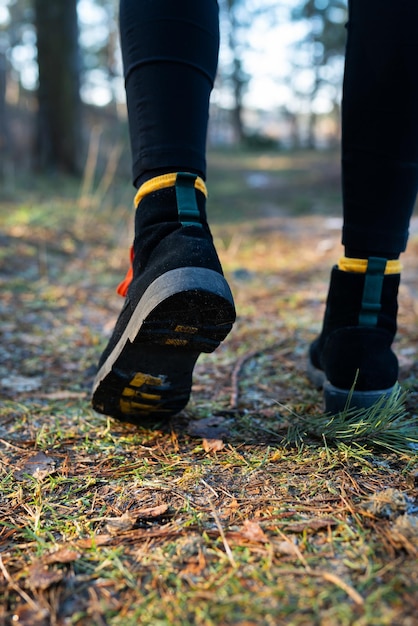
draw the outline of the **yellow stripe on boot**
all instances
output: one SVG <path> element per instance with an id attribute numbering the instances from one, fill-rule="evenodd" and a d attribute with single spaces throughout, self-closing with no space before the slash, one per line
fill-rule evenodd
<path id="1" fill-rule="evenodd" d="M 342 271 L 356 273 L 366 273 L 368 265 L 368 259 L 361 259 L 345 257 L 340 257 L 338 264 L 338 269 Z M 402 267 L 401 262 L 397 259 L 393 260 L 387 260 L 384 275 L 392 274 L 400 274 Z"/>
<path id="2" fill-rule="evenodd" d="M 142 184 L 135 195 L 134 202 L 135 207 L 137 208 L 141 200 L 150 193 L 163 189 L 175 186 L 177 178 L 177 172 L 160 175 L 151 179 Z M 205 183 L 202 178 L 196 177 L 194 184 L 195 189 L 201 191 L 207 198 L 207 189 Z"/>

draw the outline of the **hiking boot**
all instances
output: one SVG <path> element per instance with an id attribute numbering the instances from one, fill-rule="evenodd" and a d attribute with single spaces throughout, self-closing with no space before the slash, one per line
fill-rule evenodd
<path id="1" fill-rule="evenodd" d="M 194 175 L 180 173 L 161 176 L 146 183 L 140 188 L 136 198 L 138 208 L 135 220 L 135 237 L 132 255 L 132 268 L 118 290 L 126 299 L 109 342 L 102 355 L 93 388 L 92 404 L 96 411 L 126 421 L 138 423 L 145 417 L 167 418 L 179 412 L 188 402 L 191 390 L 193 369 L 200 352 L 212 352 L 229 333 L 236 318 L 232 294 L 224 277 L 206 220 L 204 208 L 205 188 L 203 181 Z"/>
<path id="2" fill-rule="evenodd" d="M 343 271 L 334 266 L 332 272 L 322 331 L 318 338 L 311 344 L 309 354 L 308 377 L 319 388 L 323 386 L 326 412 L 337 413 L 349 407 L 367 408 L 383 397 L 389 396 L 396 385 L 398 376 L 398 360 L 391 348 L 396 332 L 397 296 L 400 279 L 400 261 L 389 261 L 380 258 L 372 257 L 368 260 L 353 260 L 366 271 Z"/>

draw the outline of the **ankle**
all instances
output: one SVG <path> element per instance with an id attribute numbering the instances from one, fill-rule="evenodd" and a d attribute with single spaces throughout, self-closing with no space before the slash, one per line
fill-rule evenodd
<path id="1" fill-rule="evenodd" d="M 365 271 L 348 271 L 340 268 L 341 261 L 332 271 L 324 321 L 323 331 L 327 334 L 338 328 L 347 327 L 370 327 L 383 328 L 394 335 L 396 331 L 397 303 L 397 297 L 400 280 L 400 272 L 391 271 L 400 268 L 399 261 L 395 261 L 396 265 L 391 265 L 391 261 L 371 259 L 366 261 Z M 353 260 L 349 260 L 351 266 Z"/>
<path id="2" fill-rule="evenodd" d="M 151 180 L 154 180 L 163 176 L 176 174 L 178 172 L 186 172 L 194 175 L 204 181 L 206 180 L 205 172 L 198 169 L 187 167 L 169 166 L 145 171 L 139 176 L 134 180 L 134 185 L 138 191 L 145 183 Z"/>
<path id="3" fill-rule="evenodd" d="M 145 182 L 137 191 L 134 202 L 136 209 L 136 215 L 137 219 L 143 227 L 154 224 L 160 224 L 166 222 L 177 222 L 183 225 L 196 225 L 201 226 L 207 224 L 206 209 L 207 188 L 203 180 L 194 174 L 183 172 L 175 172 L 158 176 Z"/>
<path id="4" fill-rule="evenodd" d="M 137 262 L 144 265 L 153 249 L 167 236 L 183 227 L 193 227 L 189 234 L 199 237 L 205 237 L 210 236 L 206 213 L 206 202 L 207 192 L 205 184 L 202 179 L 193 174 L 176 172 L 162 175 L 147 181 L 140 187 L 135 197 L 136 212 L 135 217 L 135 230 L 134 251 Z"/>

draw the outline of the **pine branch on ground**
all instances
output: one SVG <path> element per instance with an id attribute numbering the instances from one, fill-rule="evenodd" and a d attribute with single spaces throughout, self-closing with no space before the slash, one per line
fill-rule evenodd
<path id="1" fill-rule="evenodd" d="M 325 443 L 350 445 L 355 446 L 367 446 L 373 448 L 377 448 L 401 454 L 406 453 L 410 454 L 418 450 L 418 426 L 417 417 L 410 417 L 405 407 L 406 394 L 398 385 L 389 397 L 383 397 L 371 407 L 359 409 L 355 408 L 347 408 L 334 416 L 328 414 L 308 419 L 304 417 L 296 417 L 289 428 L 286 439 L 290 444 L 301 444 L 306 436 L 322 439 Z"/>

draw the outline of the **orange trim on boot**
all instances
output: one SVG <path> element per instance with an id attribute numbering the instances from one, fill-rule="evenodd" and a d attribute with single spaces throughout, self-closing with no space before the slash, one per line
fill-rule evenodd
<path id="1" fill-rule="evenodd" d="M 128 289 L 132 281 L 133 277 L 133 265 L 134 253 L 133 246 L 131 246 L 130 251 L 130 266 L 123 281 L 119 284 L 116 290 L 119 295 L 123 297 L 126 297 Z"/>

